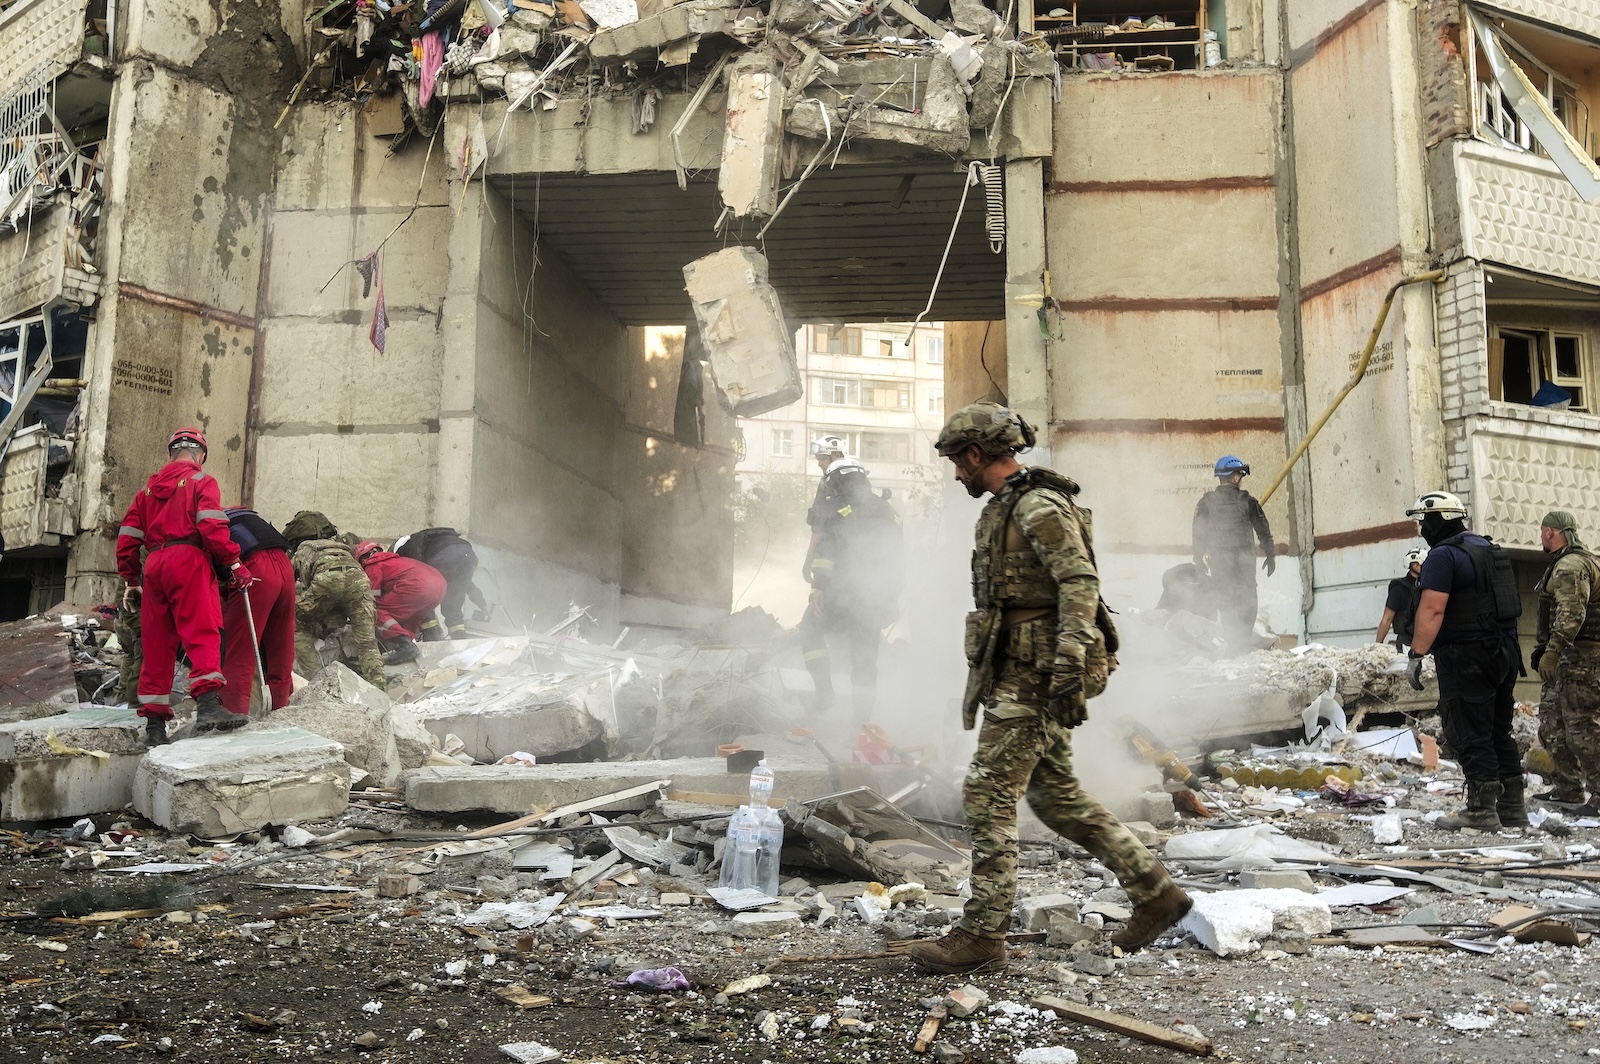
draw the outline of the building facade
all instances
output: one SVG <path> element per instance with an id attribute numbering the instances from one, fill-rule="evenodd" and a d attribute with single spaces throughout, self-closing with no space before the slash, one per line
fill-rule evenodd
<path id="1" fill-rule="evenodd" d="M 891 488 L 896 496 L 931 494 L 944 474 L 933 446 L 944 421 L 944 329 L 942 323 L 923 323 L 913 337 L 911 324 L 803 325 L 796 333 L 795 345 L 804 395 L 793 404 L 738 422 L 743 441 L 742 456 L 736 468 L 742 482 L 773 476 L 793 476 L 815 481 L 820 474 L 809 450 L 812 443 L 829 434 L 844 439 L 847 453 L 863 462 L 875 486 Z"/>

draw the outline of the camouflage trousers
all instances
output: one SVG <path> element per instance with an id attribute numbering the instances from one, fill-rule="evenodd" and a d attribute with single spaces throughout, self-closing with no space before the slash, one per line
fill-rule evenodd
<path id="1" fill-rule="evenodd" d="M 1010 658 L 1004 660 L 994 690 L 986 702 L 978 746 L 964 783 L 963 806 L 972 841 L 971 895 L 959 926 L 979 938 L 1002 939 L 1010 925 L 1017 887 L 1018 849 L 1017 804 L 1025 796 L 1031 809 L 1051 830 L 1088 850 L 1116 875 L 1134 906 L 1156 897 L 1171 881 L 1164 867 L 1136 837 L 1079 785 L 1072 767 L 1069 731 L 1045 715 L 1049 675 Z"/>
<path id="2" fill-rule="evenodd" d="M 141 616 L 139 602 L 130 607 L 120 607 L 113 627 L 122 652 L 118 691 L 120 700 L 137 707 L 137 684 L 143 661 Z"/>
<path id="3" fill-rule="evenodd" d="M 1554 791 L 1564 797 L 1583 794 L 1583 779 L 1576 758 L 1568 744 L 1557 693 L 1559 685 L 1546 683 L 1542 685 L 1538 713 L 1538 739 L 1541 747 L 1549 754 L 1554 766 L 1550 782 Z"/>
<path id="4" fill-rule="evenodd" d="M 356 568 L 323 568 L 315 573 L 306 587 L 296 590 L 296 668 L 307 678 L 321 671 L 322 662 L 315 641 L 330 635 L 348 623 L 357 649 L 357 670 L 363 678 L 381 688 L 385 685 L 382 660 L 375 635 L 376 613 L 371 584 L 363 570 Z"/>
<path id="5" fill-rule="evenodd" d="M 1584 642 L 1563 655 L 1558 685 L 1557 700 L 1565 742 L 1575 764 L 1575 771 L 1586 777 L 1590 796 L 1600 795 L 1600 644 Z"/>

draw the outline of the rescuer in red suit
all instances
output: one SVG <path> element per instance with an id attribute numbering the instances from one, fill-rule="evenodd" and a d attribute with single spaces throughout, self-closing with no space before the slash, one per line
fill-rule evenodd
<path id="1" fill-rule="evenodd" d="M 393 665 L 416 660 L 420 653 L 415 641 L 423 624 L 431 618 L 448 590 L 447 580 L 438 570 L 422 562 L 382 550 L 374 541 L 362 541 L 354 551 L 376 593 L 377 635 L 385 647 L 384 663 Z"/>
<path id="2" fill-rule="evenodd" d="M 221 703 L 224 678 L 221 669 L 221 605 L 214 565 L 229 572 L 229 587 L 243 591 L 252 579 L 240 562 L 238 546 L 231 539 L 216 480 L 202 470 L 207 455 L 206 440 L 198 428 L 182 428 L 168 442 L 169 461 L 132 500 L 116 539 L 118 574 L 126 581 L 125 604 L 142 597 L 142 663 L 137 688 L 138 714 L 146 718 L 146 742 L 151 746 L 168 743 L 174 670 L 180 645 L 190 661 L 189 691 L 197 705 L 195 733 L 231 729 L 246 724 L 246 718 L 228 712 Z M 141 547 L 149 552 L 140 574 Z"/>
<path id="3" fill-rule="evenodd" d="M 226 685 L 222 695 L 224 707 L 234 714 L 248 715 L 255 674 L 257 649 L 273 710 L 286 706 L 292 694 L 292 676 L 296 652 L 296 581 L 288 551 L 288 540 L 273 526 L 251 509 L 236 506 L 227 510 L 231 537 L 239 547 L 241 561 L 247 561 L 253 580 L 244 593 L 229 591 L 223 596 L 224 666 Z"/>

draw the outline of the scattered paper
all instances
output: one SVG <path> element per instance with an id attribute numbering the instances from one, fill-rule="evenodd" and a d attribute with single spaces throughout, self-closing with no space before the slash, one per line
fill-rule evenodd
<path id="1" fill-rule="evenodd" d="M 720 886 L 711 888 L 707 892 L 720 906 L 731 911 L 738 912 L 775 903 L 777 899 L 773 898 L 754 888 L 748 888 L 737 890 Z"/>

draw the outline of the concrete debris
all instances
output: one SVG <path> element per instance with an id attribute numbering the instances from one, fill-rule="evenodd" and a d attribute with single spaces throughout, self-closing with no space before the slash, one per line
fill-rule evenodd
<path id="1" fill-rule="evenodd" d="M 801 923 L 800 914 L 793 912 L 744 912 L 734 916 L 732 922 L 733 934 L 739 937 L 750 938 L 769 938 L 797 929 Z"/>
<path id="2" fill-rule="evenodd" d="M 1312 893 L 1316 892 L 1316 888 L 1309 874 L 1301 870 L 1278 869 L 1268 870 L 1246 870 L 1239 873 L 1239 885 L 1251 889 L 1289 889 Z"/>
<path id="3" fill-rule="evenodd" d="M 795 831 L 794 842 L 785 856 L 805 854 L 812 866 L 827 868 L 839 873 L 890 884 L 916 883 L 939 891 L 954 891 L 966 876 L 969 864 L 966 856 L 871 788 L 858 788 L 806 804 L 790 801 L 780 812 L 787 831 Z"/>
<path id="4" fill-rule="evenodd" d="M 783 89 L 778 63 L 770 56 L 752 52 L 739 58 L 728 67 L 727 119 L 717 187 L 724 203 L 736 218 L 769 217 L 777 211 L 780 172 L 779 157 L 783 139 L 782 113 Z M 726 380 L 714 359 L 713 368 L 719 381 Z M 745 395 L 742 400 L 752 406 L 756 397 Z M 765 258 L 761 262 L 761 281 L 765 281 Z M 702 332 L 702 342 L 707 342 L 707 334 Z"/>
<path id="5" fill-rule="evenodd" d="M 967 96 L 963 83 L 949 57 L 939 50 L 929 57 L 908 60 L 878 59 L 840 63 L 838 72 L 808 90 L 804 101 L 795 105 L 786 118 L 785 129 L 796 135 L 827 143 L 833 136 L 914 146 L 948 154 L 964 152 L 971 141 Z"/>
<path id="6" fill-rule="evenodd" d="M 132 788 L 132 803 L 141 815 L 175 833 L 215 839 L 268 826 L 338 818 L 348 803 L 350 773 L 341 744 L 294 727 L 275 729 L 255 728 L 196 738 L 152 749 L 139 762 Z"/>
<path id="7" fill-rule="evenodd" d="M 349 764 L 370 774 L 376 786 L 393 787 L 403 770 L 426 764 L 433 750 L 429 734 L 411 707 L 393 704 L 387 694 L 370 684 L 341 663 L 335 662 L 299 691 L 287 706 L 273 711 L 272 724 L 296 727 L 341 743 Z"/>
<path id="8" fill-rule="evenodd" d="M 952 1017 L 967 1018 L 988 1003 L 989 999 L 987 992 L 979 987 L 969 984 L 949 993 L 943 1002 Z"/>
<path id="9" fill-rule="evenodd" d="M 0 724 L 0 821 L 47 821 L 120 808 L 131 800 L 133 779 L 144 752 L 144 721 L 129 709 L 87 705 L 60 714 Z"/>
<path id="10" fill-rule="evenodd" d="M 685 286 L 692 304 L 699 341 L 707 355 L 713 375 L 730 411 L 737 416 L 749 417 L 791 404 L 803 395 L 792 335 L 775 290 L 769 283 L 766 256 L 745 246 L 731 246 L 696 260 L 684 267 Z M 743 174 L 730 178 L 754 211 L 760 200 L 763 177 L 753 181 Z M 753 159 L 755 147 L 742 135 L 741 157 Z M 757 138 L 766 150 L 771 144 L 752 130 L 747 136 Z M 749 73 L 754 95 L 760 75 Z M 755 163 L 763 176 L 769 174 L 760 160 Z M 775 194 L 776 172 L 770 176 Z"/>

